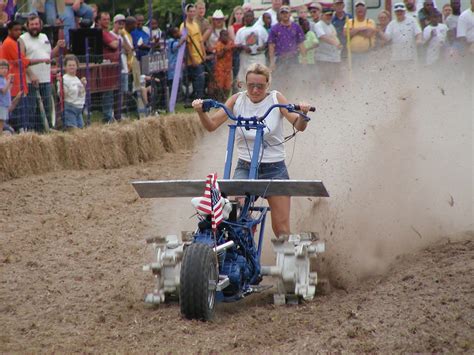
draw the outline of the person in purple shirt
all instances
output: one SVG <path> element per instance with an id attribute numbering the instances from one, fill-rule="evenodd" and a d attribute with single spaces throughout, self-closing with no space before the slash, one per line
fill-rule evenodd
<path id="1" fill-rule="evenodd" d="M 287 69 L 294 64 L 298 64 L 298 54 L 300 53 L 304 56 L 306 51 L 303 43 L 305 39 L 305 35 L 300 26 L 290 20 L 290 8 L 287 6 L 282 6 L 279 11 L 279 23 L 272 26 L 269 36 L 268 43 L 269 52 L 270 68 L 273 72 L 278 66 L 278 71 L 282 71 L 282 68 Z"/>

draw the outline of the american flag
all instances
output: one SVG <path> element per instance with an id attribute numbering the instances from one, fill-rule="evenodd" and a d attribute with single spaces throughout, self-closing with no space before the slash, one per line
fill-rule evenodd
<path id="1" fill-rule="evenodd" d="M 196 208 L 200 211 L 211 216 L 212 228 L 215 231 L 221 222 L 223 218 L 223 198 L 222 198 L 217 180 L 217 173 L 212 173 L 207 176 L 206 185 L 204 195 L 199 204 Z"/>

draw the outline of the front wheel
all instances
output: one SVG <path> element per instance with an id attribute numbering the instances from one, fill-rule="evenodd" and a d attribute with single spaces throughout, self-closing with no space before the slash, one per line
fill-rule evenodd
<path id="1" fill-rule="evenodd" d="M 218 281 L 218 273 L 215 253 L 210 247 L 204 244 L 194 243 L 185 249 L 182 262 L 180 276 L 180 307 L 182 315 L 189 319 L 197 319 L 207 321 L 213 319 L 215 304 L 216 288 Z"/>

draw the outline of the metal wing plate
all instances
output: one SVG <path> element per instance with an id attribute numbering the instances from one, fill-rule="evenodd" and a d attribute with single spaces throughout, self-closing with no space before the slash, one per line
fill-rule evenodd
<path id="1" fill-rule="evenodd" d="M 219 180 L 218 182 L 222 192 L 229 196 L 242 196 L 247 194 L 265 197 L 282 195 L 291 196 L 309 196 L 330 197 L 322 181 L 318 180 Z M 192 197 L 201 196 L 205 188 L 205 180 L 169 180 L 165 181 L 159 180 L 154 181 L 134 181 L 132 184 L 141 198 L 187 197 Z"/>

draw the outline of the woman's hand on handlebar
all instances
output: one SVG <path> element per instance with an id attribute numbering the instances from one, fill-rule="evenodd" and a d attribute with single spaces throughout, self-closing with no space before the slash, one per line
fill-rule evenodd
<path id="1" fill-rule="evenodd" d="M 200 99 L 195 99 L 194 101 L 193 99 L 192 106 L 193 108 L 196 112 L 201 113 L 203 112 L 203 104 L 204 100 Z"/>
<path id="2" fill-rule="evenodd" d="M 300 102 L 298 105 L 299 107 L 299 111 L 300 111 L 304 114 L 306 115 L 310 110 L 311 106 L 310 104 L 304 102 Z"/>

